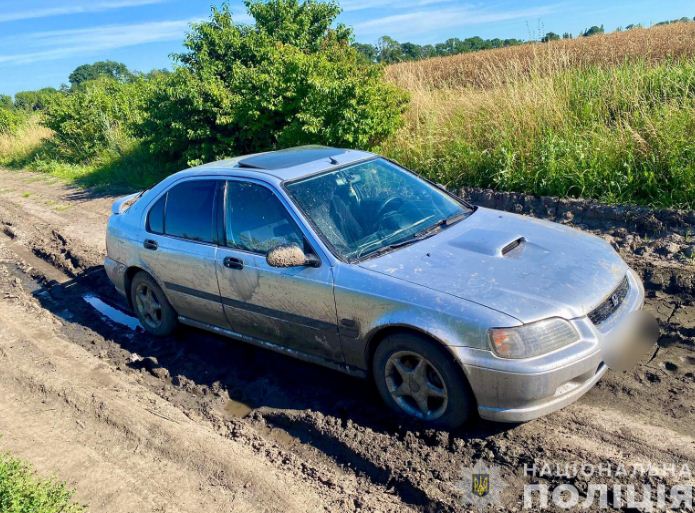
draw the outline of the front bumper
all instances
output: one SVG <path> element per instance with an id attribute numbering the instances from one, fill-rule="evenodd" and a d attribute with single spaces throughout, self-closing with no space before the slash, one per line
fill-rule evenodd
<path id="1" fill-rule="evenodd" d="M 608 369 L 606 359 L 612 347 L 622 346 L 628 332 L 625 325 L 631 323 L 635 312 L 641 310 L 644 300 L 644 289 L 638 276 L 631 271 L 627 274 L 631 289 L 622 304 L 612 316 L 599 326 L 595 326 L 587 317 L 571 320 L 581 337 L 578 342 L 548 354 L 533 358 L 516 360 L 500 358 L 489 351 L 460 347 L 451 349 L 457 354 L 476 397 L 480 417 L 490 420 L 504 422 L 524 422 L 551 413 L 575 401 L 593 387 Z"/>
<path id="2" fill-rule="evenodd" d="M 104 261 L 104 268 L 107 275 L 110 280 L 114 285 L 117 291 L 124 296 L 126 296 L 125 282 L 126 274 L 126 266 L 123 264 L 112 259 L 107 256 Z"/>

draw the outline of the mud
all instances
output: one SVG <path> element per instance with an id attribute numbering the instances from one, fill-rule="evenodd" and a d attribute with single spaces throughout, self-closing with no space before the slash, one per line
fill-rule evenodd
<path id="1" fill-rule="evenodd" d="M 3 331 L 0 341 L 0 379 L 3 389 L 0 448 L 13 450 L 44 470 L 54 471 L 72 483 L 92 511 L 126 511 L 117 501 L 119 490 L 142 511 L 264 510 L 269 511 L 468 511 L 461 482 L 478 459 L 497 466 L 506 485 L 501 504 L 488 510 L 520 510 L 524 464 L 541 466 L 545 462 L 632 463 L 645 461 L 695 465 L 695 304 L 693 293 L 694 262 L 688 255 L 693 213 L 604 206 L 589 202 L 494 194 L 483 190 L 466 192 L 475 203 L 543 217 L 588 229 L 609 240 L 645 279 L 648 289 L 647 308 L 658 317 L 662 333 L 654 353 L 628 373 L 611 372 L 577 403 L 553 415 L 521 425 L 494 424 L 478 420 L 455 432 L 428 430 L 393 417 L 384 409 L 370 383 L 200 331 L 184 328 L 171 337 L 159 340 L 123 323 L 129 309 L 112 288 L 101 267 L 104 228 L 112 198 L 95 196 L 21 173 L 0 172 L 0 300 Z M 638 482 L 675 484 L 674 477 L 639 477 Z M 85 436 L 81 423 L 92 433 L 81 452 L 70 441 Z M 582 491 L 587 489 L 580 476 L 570 481 Z M 107 447 L 98 458 L 97 439 Z M 22 432 L 22 422 L 30 422 L 31 430 Z M 623 477 L 614 482 L 636 482 Z"/>

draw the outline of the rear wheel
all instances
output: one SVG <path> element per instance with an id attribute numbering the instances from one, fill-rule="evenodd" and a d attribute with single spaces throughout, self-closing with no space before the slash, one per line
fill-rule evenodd
<path id="1" fill-rule="evenodd" d="M 434 427 L 453 429 L 463 424 L 470 416 L 474 402 L 473 395 L 462 371 L 454 361 L 452 356 L 430 340 L 415 334 L 404 333 L 389 336 L 380 343 L 375 352 L 373 360 L 373 374 L 377 388 L 385 403 L 396 412 L 407 415 Z"/>
<path id="2" fill-rule="evenodd" d="M 150 333 L 157 336 L 165 336 L 171 334 L 177 326 L 178 322 L 176 313 L 168 301 L 162 290 L 150 275 L 142 271 L 136 274 L 131 283 L 131 301 L 135 311 L 144 329 Z"/>

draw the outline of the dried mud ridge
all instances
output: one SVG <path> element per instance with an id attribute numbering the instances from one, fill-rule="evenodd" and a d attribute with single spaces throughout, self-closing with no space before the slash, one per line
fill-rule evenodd
<path id="1" fill-rule="evenodd" d="M 0 247 L 4 251 L 0 267 L 0 303 L 55 319 L 56 334 L 86 351 L 117 375 L 123 375 L 160 399 L 189 422 L 210 427 L 221 440 L 247 447 L 257 460 L 318 499 L 324 511 L 389 511 L 458 512 L 470 510 L 463 502 L 461 480 L 478 459 L 499 466 L 507 485 L 499 511 L 521 509 L 522 466 L 547 462 L 609 464 L 644 462 L 688 464 L 695 469 L 695 301 L 693 295 L 693 261 L 684 254 L 692 242 L 689 237 L 693 214 L 608 207 L 588 202 L 547 199 L 469 191 L 473 203 L 545 217 L 588 229 L 610 240 L 646 281 L 649 293 L 647 308 L 658 317 L 663 332 L 653 356 L 628 373 L 610 373 L 578 403 L 551 416 L 521 425 L 505 425 L 476 421 L 457 432 L 432 431 L 387 414 L 369 383 L 192 329 L 182 329 L 174 336 L 160 340 L 128 329 L 105 318 L 82 299 L 86 293 L 123 312 L 128 309 L 113 290 L 99 264 L 103 250 L 67 232 L 62 226 L 35 215 L 39 207 L 25 199 L 0 197 Z M 222 479 L 219 468 L 174 449 L 157 451 L 157 458 L 176 467 L 183 461 L 210 482 L 223 482 L 219 494 L 245 488 L 238 481 Z M 61 394 L 40 382 L 16 384 L 27 394 Z M 270 511 L 291 510 L 279 496 L 268 498 L 261 508 Z M 80 210 L 60 212 L 72 224 L 79 225 Z M 672 478 L 643 478 L 645 483 L 672 482 Z M 100 423 L 113 423 L 112 418 L 94 410 Z M 586 490 L 587 483 L 578 478 L 573 481 L 579 490 Z M 161 421 L 177 426 L 171 412 Z M 91 406 L 75 402 L 75 410 L 89 410 Z"/>

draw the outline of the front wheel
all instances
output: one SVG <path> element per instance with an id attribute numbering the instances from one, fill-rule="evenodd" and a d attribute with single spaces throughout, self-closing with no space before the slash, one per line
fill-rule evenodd
<path id="1" fill-rule="evenodd" d="M 452 356 L 432 341 L 414 334 L 403 333 L 390 336 L 383 340 L 376 349 L 373 360 L 373 374 L 377 388 L 385 403 L 392 409 L 397 412 L 419 420 L 431 426 L 446 429 L 453 429 L 465 423 L 470 416 L 474 402 L 473 394 L 461 370 L 453 360 Z"/>
<path id="2" fill-rule="evenodd" d="M 178 320 L 177 315 L 173 308 L 168 301 L 162 290 L 152 277 L 148 274 L 142 271 L 136 274 L 133 279 L 131 285 L 131 301 L 136 314 L 139 319 L 141 324 L 146 331 L 157 336 L 165 336 L 171 334 L 178 324 Z"/>

